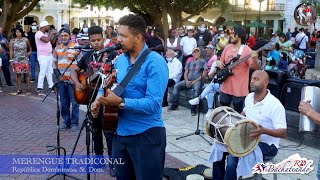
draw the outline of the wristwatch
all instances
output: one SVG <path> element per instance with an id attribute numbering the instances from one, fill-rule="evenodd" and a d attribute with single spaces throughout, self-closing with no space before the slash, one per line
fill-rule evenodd
<path id="1" fill-rule="evenodd" d="M 123 109 L 125 106 L 125 101 L 123 97 L 122 100 L 120 104 L 118 106 L 119 109 Z"/>

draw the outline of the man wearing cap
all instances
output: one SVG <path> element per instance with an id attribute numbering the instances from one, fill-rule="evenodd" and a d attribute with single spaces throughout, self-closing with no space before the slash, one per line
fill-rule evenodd
<path id="1" fill-rule="evenodd" d="M 168 109 L 168 111 L 173 111 L 178 109 L 179 95 L 180 91 L 186 89 L 192 89 L 193 91 L 193 97 L 190 98 L 193 98 L 198 97 L 200 93 L 202 83 L 201 82 L 201 78 L 205 76 L 207 68 L 207 64 L 204 60 L 200 58 L 201 52 L 200 54 L 200 49 L 197 47 L 193 49 L 192 53 L 193 57 L 192 61 L 188 62 L 185 67 L 184 78 L 184 80 L 179 82 L 180 83 L 175 84 L 173 92 L 173 97 L 172 104 Z M 196 106 L 192 104 L 191 109 L 191 115 L 194 116 L 196 115 Z"/>
<path id="2" fill-rule="evenodd" d="M 50 28 L 49 23 L 46 21 L 42 21 L 40 24 L 40 29 L 35 35 L 35 40 L 37 48 L 37 54 L 40 68 L 39 77 L 38 75 L 37 93 L 40 94 L 42 93 L 43 87 L 44 78 L 46 75 L 49 88 L 53 87 L 52 75 L 53 71 L 52 66 L 53 59 L 52 58 L 52 45 L 50 41 L 57 33 L 57 31 L 55 30 L 51 30 L 51 31 L 48 35 L 48 32 Z"/>
<path id="3" fill-rule="evenodd" d="M 169 78 L 166 90 L 163 98 L 162 107 L 164 107 L 168 106 L 167 95 L 168 91 L 168 87 L 172 87 L 173 86 L 180 81 L 180 80 L 182 73 L 182 65 L 180 61 L 176 58 L 177 54 L 173 49 L 168 49 L 165 56 L 167 61 L 169 72 Z"/>
<path id="4" fill-rule="evenodd" d="M 280 40 L 279 39 L 278 32 L 273 32 L 272 34 L 272 38 L 270 40 L 271 42 L 276 43 Z"/>
<path id="5" fill-rule="evenodd" d="M 266 70 L 267 70 L 270 68 L 270 64 L 269 64 L 273 59 L 276 62 L 275 69 L 278 69 L 278 66 L 280 62 L 280 54 L 276 49 L 276 43 L 272 42 L 271 41 L 270 46 L 267 56 L 267 61 L 269 62 L 264 62 L 262 68 Z M 268 66 L 268 68 L 266 69 L 266 66 Z"/>
<path id="6" fill-rule="evenodd" d="M 75 68 L 77 61 L 73 61 L 72 65 L 67 69 L 66 68 L 71 62 L 75 56 L 79 53 L 75 50 L 70 48 L 74 47 L 75 45 L 70 39 L 70 32 L 68 29 L 64 29 L 59 32 L 59 37 L 62 43 L 56 47 L 53 52 L 54 64 L 53 62 L 54 74 L 58 79 L 65 70 L 66 72 L 61 78 L 59 82 L 59 88 L 60 102 L 60 106 L 61 116 L 63 117 L 64 121 L 59 127 L 62 131 L 70 127 L 72 131 L 78 131 L 79 110 L 79 106 L 76 102 L 74 97 L 73 84 L 70 75 L 70 70 Z M 72 108 L 72 112 L 70 112 L 70 103 Z"/>
<path id="7" fill-rule="evenodd" d="M 214 101 L 214 97 L 215 93 L 219 91 L 220 85 L 214 81 L 211 82 L 211 83 L 207 85 L 207 86 L 202 92 L 199 97 L 189 100 L 189 103 L 192 105 L 197 105 L 200 103 L 200 99 L 203 99 L 205 96 L 207 99 L 208 110 L 207 112 L 205 116 L 205 117 L 209 117 L 213 109 Z M 208 76 L 209 79 L 213 79 L 216 73 L 216 63 L 217 57 L 214 53 L 214 47 L 210 44 L 206 46 L 206 53 L 209 58 L 210 58 L 208 61 L 208 69 L 210 69 L 210 73 L 209 71 Z"/>
<path id="8" fill-rule="evenodd" d="M 208 58 L 207 63 L 208 70 L 209 69 L 211 69 L 211 67 L 213 63 L 213 62 L 217 60 L 217 54 L 216 56 L 214 52 L 215 48 L 214 49 L 213 45 L 209 44 L 207 45 L 205 51 L 206 49 L 206 54 Z"/>
<path id="9" fill-rule="evenodd" d="M 237 26 L 232 31 L 230 38 L 230 44 L 226 46 L 222 53 L 220 60 L 217 60 L 217 65 L 220 69 L 224 69 L 226 64 L 230 62 L 234 58 L 238 56 L 239 51 L 241 51 L 240 47 L 242 48 L 242 52 L 240 56 L 240 59 L 250 54 L 252 54 L 250 58 L 236 66 L 232 69 L 233 75 L 229 76 L 228 78 L 224 80 L 220 87 L 220 104 L 223 106 L 230 106 L 232 101 L 234 109 L 239 113 L 242 113 L 243 105 L 244 101 L 249 92 L 248 88 L 249 82 L 249 68 L 256 69 L 260 69 L 258 62 L 258 56 L 257 52 L 251 50 L 251 48 L 246 45 L 244 45 L 245 41 L 246 35 L 245 31 L 243 27 Z"/>

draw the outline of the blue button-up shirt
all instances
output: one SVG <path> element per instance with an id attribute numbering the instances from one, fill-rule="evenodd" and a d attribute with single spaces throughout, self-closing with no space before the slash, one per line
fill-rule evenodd
<path id="1" fill-rule="evenodd" d="M 151 52 L 147 57 L 145 61 L 128 84 L 121 96 L 125 101 L 125 108 L 119 111 L 119 121 L 117 130 L 117 134 L 121 136 L 127 136 L 141 133 L 153 127 L 165 127 L 162 118 L 161 120 L 162 108 L 162 100 L 167 87 L 168 77 L 168 68 L 165 60 L 157 52 Z M 121 82 L 132 67 L 133 64 L 130 64 L 130 56 L 128 53 L 124 53 L 119 56 L 115 63 L 115 67 L 118 71 L 116 79 L 117 83 Z M 143 51 L 148 48 L 146 44 L 136 59 L 140 57 Z"/>

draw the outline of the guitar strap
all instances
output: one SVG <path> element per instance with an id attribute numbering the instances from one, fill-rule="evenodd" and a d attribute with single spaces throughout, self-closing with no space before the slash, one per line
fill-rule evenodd
<path id="1" fill-rule="evenodd" d="M 245 45 L 241 45 L 238 51 L 237 58 L 237 60 L 239 60 L 242 53 Z"/>
<path id="2" fill-rule="evenodd" d="M 123 92 L 125 88 L 130 81 L 138 70 L 139 70 L 141 66 L 145 60 L 147 56 L 151 51 L 152 50 L 146 49 L 142 52 L 141 56 L 136 60 L 132 67 L 124 78 L 121 82 L 113 91 L 117 96 L 120 96 Z"/>

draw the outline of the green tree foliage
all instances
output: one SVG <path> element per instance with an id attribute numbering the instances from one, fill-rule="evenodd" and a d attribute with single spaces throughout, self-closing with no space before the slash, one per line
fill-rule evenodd
<path id="1" fill-rule="evenodd" d="M 0 25 L 3 29 L 4 33 L 6 33 L 8 35 L 10 32 L 11 27 L 13 23 L 21 19 L 26 15 L 37 5 L 40 0 L 0 0 L 0 7 L 2 10 L 2 12 L 0 14 Z"/>
<path id="2" fill-rule="evenodd" d="M 170 15 L 172 23 L 172 27 L 175 28 L 182 25 L 182 22 L 211 8 L 216 8 L 225 9 L 228 4 L 228 0 L 173 0 L 73 0 L 73 3 L 78 3 L 82 6 L 89 5 L 95 5 L 99 7 L 103 6 L 107 8 L 117 8 L 122 9 L 126 7 L 132 12 L 139 15 L 143 16 L 146 21 L 148 25 L 157 26 L 162 27 L 164 36 L 165 39 L 168 35 L 168 30 L 169 26 L 166 14 Z M 182 12 L 189 14 L 188 17 L 182 18 Z"/>

